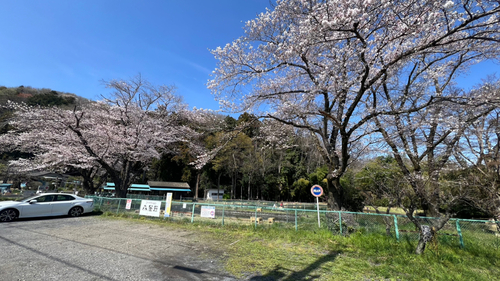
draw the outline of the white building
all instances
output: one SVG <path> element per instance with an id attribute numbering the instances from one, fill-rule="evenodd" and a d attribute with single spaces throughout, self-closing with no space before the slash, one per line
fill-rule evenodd
<path id="1" fill-rule="evenodd" d="M 224 191 L 223 189 L 207 189 L 209 190 L 205 190 L 205 200 L 221 200 L 223 199 Z"/>

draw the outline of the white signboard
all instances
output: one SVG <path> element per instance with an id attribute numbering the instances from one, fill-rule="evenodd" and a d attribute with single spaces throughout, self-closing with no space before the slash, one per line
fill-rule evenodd
<path id="1" fill-rule="evenodd" d="M 127 199 L 126 204 L 126 208 L 127 210 L 131 209 L 131 207 L 132 199 Z"/>
<path id="2" fill-rule="evenodd" d="M 148 216 L 158 217 L 160 216 L 161 202 L 162 201 L 142 200 L 141 202 L 140 213 L 138 214 Z"/>
<path id="3" fill-rule="evenodd" d="M 201 212 L 200 216 L 203 217 L 211 218 L 215 218 L 215 206 L 202 206 L 201 208 Z"/>

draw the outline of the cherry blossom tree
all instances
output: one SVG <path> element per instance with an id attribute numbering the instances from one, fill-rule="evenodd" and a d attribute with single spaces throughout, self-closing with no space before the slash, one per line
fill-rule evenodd
<path id="1" fill-rule="evenodd" d="M 466 93 L 459 89 L 454 88 L 450 82 L 455 71 L 450 71 L 447 79 L 428 79 L 426 75 L 419 80 L 420 67 L 416 64 L 406 79 L 395 79 L 391 81 L 385 81 L 381 89 L 380 96 L 385 98 L 390 108 L 390 112 L 400 112 L 397 114 L 376 116 L 373 120 L 400 169 L 410 188 L 401 188 L 398 197 L 408 217 L 421 232 L 419 243 L 416 250 L 416 254 L 421 254 L 425 248 L 426 242 L 430 239 L 428 233 L 433 235 L 442 228 L 454 213 L 455 207 L 467 200 L 474 200 L 472 191 L 464 185 L 442 180 L 442 171 L 450 167 L 453 161 L 452 157 L 460 142 L 465 136 L 465 132 L 477 121 L 489 115 L 499 105 L 490 101 L 498 98 L 500 93 L 484 88 Z M 413 215 L 417 209 L 422 209 L 425 215 L 435 217 L 430 226 L 426 225 L 418 218 Z M 456 70 L 463 61 L 455 60 L 452 68 Z M 372 89 L 375 101 L 375 90 Z M 400 84 L 400 80 L 407 81 Z M 432 99 L 436 100 L 430 103 Z"/>
<path id="2" fill-rule="evenodd" d="M 364 141 L 364 137 L 376 130 L 370 124 L 374 117 L 384 114 L 391 114 L 387 101 L 379 100 L 375 107 L 371 89 L 380 89 L 385 81 L 397 78 L 403 71 L 411 71 L 416 61 L 425 61 L 425 67 L 420 70 L 432 80 L 448 76 L 453 67 L 447 67 L 467 54 L 466 62 L 473 63 L 496 56 L 498 52 L 500 6 L 498 1 L 449 1 L 331 0 L 278 0 L 274 9 L 260 14 L 257 18 L 246 23 L 245 35 L 221 48 L 211 51 L 219 63 L 208 86 L 217 99 L 229 110 L 240 111 L 249 110 L 264 111 L 258 115 L 308 130 L 316 136 L 324 159 L 328 166 L 328 206 L 333 209 L 342 209 L 344 192 L 339 180 L 351 162 L 352 149 Z"/>
<path id="3" fill-rule="evenodd" d="M 488 114 L 479 118 L 466 129 L 464 136 L 455 150 L 454 155 L 461 169 L 456 169 L 461 172 L 463 181 L 475 191 L 477 200 L 471 200 L 468 203 L 490 215 L 496 219 L 494 220 L 500 221 L 500 145 L 499 141 L 500 137 L 500 80 L 496 79 L 488 79 L 479 87 L 474 91 L 483 92 L 497 92 L 496 100 L 493 96 L 490 99 L 490 103 L 497 105 L 495 109 Z M 500 231 L 500 222 L 498 228 Z"/>
<path id="4" fill-rule="evenodd" d="M 2 143 L 10 149 L 29 152 L 36 156 L 32 159 L 20 159 L 12 164 L 19 168 L 26 170 L 62 167 L 90 170 L 95 167 L 103 169 L 114 183 L 117 196 L 124 198 L 136 172 L 145 168 L 151 159 L 160 157 L 161 153 L 167 149 L 169 144 L 176 142 L 189 142 L 190 138 L 198 135 L 182 123 L 179 112 L 183 108 L 179 98 L 174 93 L 174 88 L 170 86 L 153 86 L 139 76 L 126 80 L 113 80 L 105 82 L 106 86 L 112 90 L 110 96 L 99 102 L 91 102 L 78 105 L 72 110 L 65 110 L 55 107 L 34 107 L 23 105 L 13 105 L 16 109 L 11 125 L 16 129 L 1 137 Z"/>

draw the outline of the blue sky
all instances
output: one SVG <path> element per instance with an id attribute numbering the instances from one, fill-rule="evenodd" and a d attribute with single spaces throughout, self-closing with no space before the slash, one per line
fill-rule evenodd
<path id="1" fill-rule="evenodd" d="M 22 85 L 74 93 L 96 101 L 101 94 L 105 94 L 109 91 L 101 85 L 101 80 L 128 78 L 140 73 L 153 84 L 175 84 L 178 92 L 191 107 L 218 109 L 218 104 L 205 86 L 211 72 L 217 65 L 209 50 L 226 44 L 243 35 L 244 22 L 254 18 L 269 6 L 269 0 L 150 0 L 146 1 L 116 0 L 76 0 L 10 1 L 2 0 L 0 10 L 0 86 L 15 87 Z"/>
<path id="2" fill-rule="evenodd" d="M 109 92 L 101 85 L 101 80 L 128 78 L 140 73 L 153 84 L 175 84 L 178 92 L 191 107 L 218 109 L 218 104 L 205 86 L 211 72 L 217 65 L 209 50 L 226 44 L 243 35 L 244 22 L 254 18 L 269 6 L 269 0 L 89 0 L 72 0 L 14 1 L 0 0 L 0 84 L 4 86 L 15 87 L 22 85 L 73 93 L 96 101 L 100 96 Z M 477 83 L 487 74 L 498 72 L 499 65 L 490 63 L 472 68 L 472 74 L 461 80 L 472 84 Z"/>

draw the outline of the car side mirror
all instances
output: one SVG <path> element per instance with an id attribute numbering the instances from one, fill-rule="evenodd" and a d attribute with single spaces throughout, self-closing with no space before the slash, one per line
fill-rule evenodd
<path id="1" fill-rule="evenodd" d="M 37 200 L 31 200 L 30 199 L 29 204 L 32 204 L 37 203 Z"/>

